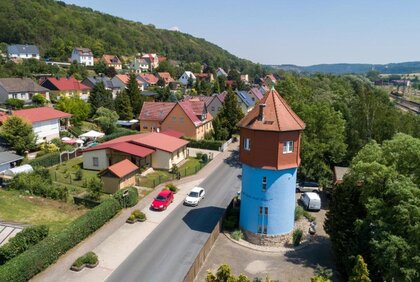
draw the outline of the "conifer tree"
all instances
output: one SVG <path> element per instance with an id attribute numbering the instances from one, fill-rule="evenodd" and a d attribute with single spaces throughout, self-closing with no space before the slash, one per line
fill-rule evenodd
<path id="1" fill-rule="evenodd" d="M 127 84 L 127 88 L 126 90 L 130 100 L 133 111 L 133 115 L 137 117 L 139 114 L 144 101 L 140 91 L 139 86 L 137 82 L 135 74 L 131 74 Z"/>
<path id="2" fill-rule="evenodd" d="M 88 100 L 91 106 L 91 116 L 93 116 L 100 107 L 104 107 L 108 109 L 113 110 L 114 108 L 114 102 L 112 98 L 112 94 L 110 90 L 106 90 L 105 87 L 104 83 L 101 81 L 96 84 L 92 90 L 89 96 L 89 100 Z"/>
<path id="3" fill-rule="evenodd" d="M 223 104 L 222 108 L 217 117 L 218 121 L 216 121 L 216 127 L 214 128 L 215 136 L 222 136 L 226 133 L 220 133 L 220 130 L 227 131 L 228 135 L 227 138 L 230 138 L 237 130 L 237 123 L 242 119 L 244 115 L 240 107 L 237 99 L 234 93 L 231 88 L 229 88 Z"/>
<path id="4" fill-rule="evenodd" d="M 131 120 L 133 117 L 133 108 L 132 108 L 130 99 L 125 90 L 122 90 L 117 96 L 115 100 L 115 109 L 121 120 Z"/>
<path id="5" fill-rule="evenodd" d="M 349 278 L 349 282 L 370 282 L 369 273 L 367 266 L 367 265 L 364 261 L 363 257 L 360 255 L 358 255 L 356 259 L 356 263 Z"/>

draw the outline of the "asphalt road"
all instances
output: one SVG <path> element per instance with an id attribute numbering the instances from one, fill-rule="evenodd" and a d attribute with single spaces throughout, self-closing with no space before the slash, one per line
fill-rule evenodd
<path id="1" fill-rule="evenodd" d="M 240 177 L 241 171 L 235 155 L 222 164 L 199 185 L 206 189 L 206 196 L 197 207 L 188 207 L 181 205 L 176 208 L 127 258 L 112 274 L 106 281 L 129 282 L 133 281 L 155 282 L 182 281 L 211 232 L 223 213 L 225 209 L 240 188 Z"/>

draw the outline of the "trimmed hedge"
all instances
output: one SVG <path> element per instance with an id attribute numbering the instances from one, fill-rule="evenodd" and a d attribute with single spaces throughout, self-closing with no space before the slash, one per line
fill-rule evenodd
<path id="1" fill-rule="evenodd" d="M 2 265 L 14 257 L 22 253 L 45 238 L 48 234 L 48 227 L 45 225 L 39 225 L 37 226 L 33 226 L 25 228 L 14 237 L 10 239 L 8 243 L 0 247 L 0 265 Z"/>
<path id="2" fill-rule="evenodd" d="M 50 167 L 60 163 L 60 152 L 53 152 L 55 153 L 50 153 L 34 159 L 28 161 L 28 164 L 32 165 L 34 167 L 39 166 Z"/>
<path id="3" fill-rule="evenodd" d="M 119 137 L 129 135 L 138 134 L 141 132 L 137 131 L 123 128 L 118 128 L 114 133 L 107 135 L 106 135 L 99 140 L 101 142 L 105 142 Z"/>
<path id="4" fill-rule="evenodd" d="M 203 149 L 214 150 L 218 151 L 221 146 L 225 143 L 225 141 L 215 140 L 196 140 L 189 138 L 184 137 L 182 138 L 190 142 L 189 143 L 187 146 L 193 148 L 198 148 Z"/>
<path id="5" fill-rule="evenodd" d="M 121 208 L 120 203 L 115 198 L 110 198 L 101 203 L 101 204 L 75 220 L 64 230 L 57 234 L 51 235 L 43 240 L 39 243 L 20 255 L 10 260 L 0 267 L 0 281 L 13 281 L 15 282 L 26 281 L 45 269 L 54 262 L 61 256 L 103 225 L 115 215 Z"/>
<path id="6" fill-rule="evenodd" d="M 128 187 L 130 188 L 120 190 L 118 191 L 114 194 L 114 198 L 118 200 L 122 208 L 123 207 L 132 207 L 136 205 L 138 201 L 139 197 L 138 196 L 138 191 L 137 189 L 133 187 Z M 128 197 L 125 199 L 124 200 L 123 194 L 127 189 L 129 192 Z"/>

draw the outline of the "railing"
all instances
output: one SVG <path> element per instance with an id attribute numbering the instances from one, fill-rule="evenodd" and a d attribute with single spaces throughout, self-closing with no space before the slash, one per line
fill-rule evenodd
<path id="1" fill-rule="evenodd" d="M 224 143 L 222 145 L 219 149 L 219 151 L 224 152 L 227 148 L 233 141 L 234 138 L 231 138 Z"/>

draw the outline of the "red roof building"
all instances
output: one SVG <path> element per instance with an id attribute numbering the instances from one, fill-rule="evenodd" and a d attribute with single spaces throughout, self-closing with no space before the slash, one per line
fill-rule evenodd
<path id="1" fill-rule="evenodd" d="M 122 65 L 121 61 L 118 57 L 114 55 L 110 55 L 104 54 L 101 58 L 100 60 L 105 63 L 108 67 L 114 67 L 116 71 L 117 70 L 121 70 L 122 69 Z"/>
<path id="2" fill-rule="evenodd" d="M 85 85 L 73 77 L 63 78 L 48 77 L 41 81 L 40 85 L 50 90 L 54 93 L 61 96 L 70 97 L 79 97 L 84 100 L 88 99 L 90 93 L 91 87 Z"/>
<path id="3" fill-rule="evenodd" d="M 135 175 L 139 172 L 139 168 L 128 159 L 125 159 L 103 170 L 99 174 L 103 183 L 103 191 L 106 193 L 114 193 L 121 189 L 131 186 L 136 185 Z"/>
<path id="4" fill-rule="evenodd" d="M 164 81 L 165 85 L 165 86 L 169 84 L 170 83 L 175 81 L 171 76 L 169 72 L 158 72 L 157 75 L 158 79 L 162 79 Z"/>
<path id="5" fill-rule="evenodd" d="M 158 78 L 154 75 L 150 73 L 142 73 L 138 75 L 138 79 L 143 82 L 143 83 L 146 87 L 156 85 L 158 81 Z"/>

